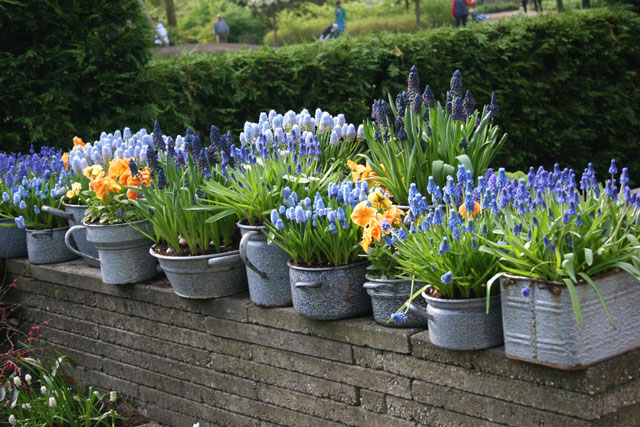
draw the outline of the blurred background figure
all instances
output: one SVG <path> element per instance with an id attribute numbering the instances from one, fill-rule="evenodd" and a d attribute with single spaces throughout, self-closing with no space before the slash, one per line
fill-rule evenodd
<path id="1" fill-rule="evenodd" d="M 169 45 L 168 33 L 166 28 L 164 26 L 164 22 L 163 20 L 159 20 L 156 26 L 155 33 L 154 43 L 158 45 Z"/>
<path id="2" fill-rule="evenodd" d="M 217 14 L 217 20 L 214 24 L 213 32 L 216 37 L 217 43 L 227 43 L 228 37 L 230 30 L 228 25 L 224 19 L 222 18 L 221 14 Z"/>
<path id="3" fill-rule="evenodd" d="M 344 31 L 346 28 L 346 22 L 347 18 L 346 15 L 346 11 L 341 6 L 341 2 L 338 0 L 336 3 L 335 13 L 336 17 L 335 21 L 338 26 L 338 31 Z"/>

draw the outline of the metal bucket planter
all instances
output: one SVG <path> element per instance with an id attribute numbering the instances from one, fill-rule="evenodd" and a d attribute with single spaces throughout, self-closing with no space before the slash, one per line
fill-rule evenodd
<path id="1" fill-rule="evenodd" d="M 504 275 L 501 280 L 502 306 L 506 357 L 561 369 L 576 370 L 585 368 L 640 347 L 640 282 L 625 272 L 615 272 L 592 278 L 602 294 L 616 327 L 612 327 L 595 292 L 588 284 L 581 282 L 575 286 L 582 309 L 583 325 L 579 325 L 575 317 L 567 288 L 563 283 L 544 281 L 530 278 Z"/>
<path id="2" fill-rule="evenodd" d="M 363 287 L 366 277 L 366 262 L 337 267 L 315 268 L 308 268 L 295 266 L 289 261 L 290 282 L 294 309 L 300 314 L 307 318 L 325 320 L 348 318 L 366 314 L 371 312 L 371 300 Z"/>
<path id="3" fill-rule="evenodd" d="M 139 229 L 148 235 L 153 235 L 153 229 L 150 223 L 145 220 L 130 224 L 98 225 L 83 223 L 70 228 L 65 235 L 65 242 L 68 248 L 79 255 L 85 257 L 92 257 L 75 249 L 70 243 L 71 236 L 77 230 L 86 229 L 87 240 L 98 248 L 99 259 L 92 258 L 100 263 L 102 281 L 106 284 L 124 284 L 140 282 L 152 278 L 158 273 L 156 260 L 148 253 L 153 241 L 138 230 Z"/>
<path id="4" fill-rule="evenodd" d="M 69 226 L 60 228 L 40 230 L 26 230 L 26 236 L 28 257 L 30 264 L 50 264 L 63 262 L 78 258 L 74 251 L 69 251 L 65 245 L 65 234 L 69 231 Z"/>
<path id="5" fill-rule="evenodd" d="M 373 315 L 376 322 L 384 326 L 398 328 L 423 327 L 427 327 L 426 304 L 427 303 L 415 300 L 415 305 L 419 305 L 422 310 L 418 309 L 411 310 L 406 313 L 407 318 L 403 323 L 387 322 L 391 317 L 411 296 L 411 281 L 402 279 L 375 279 L 367 276 L 368 281 L 364 286 L 371 298 L 372 303 Z M 414 281 L 414 291 L 422 286 L 416 286 Z"/>
<path id="6" fill-rule="evenodd" d="M 18 228 L 15 224 L 15 221 L 8 219 L 0 219 L 0 224 L 13 224 L 10 226 L 0 226 L 0 259 L 26 257 L 27 255 L 26 230 Z"/>
<path id="7" fill-rule="evenodd" d="M 94 244 L 87 241 L 85 229 L 75 229 L 72 235 L 76 245 L 76 249 L 83 254 L 82 257 L 87 264 L 94 267 L 100 267 L 100 264 L 98 260 L 98 251 Z M 67 219 L 69 226 L 73 226 L 81 224 L 82 220 L 86 215 L 87 205 L 72 205 L 64 203 L 64 211 L 47 206 L 42 206 L 42 211 L 47 213 Z"/>
<path id="8" fill-rule="evenodd" d="M 290 257 L 287 253 L 275 244 L 269 244 L 266 236 L 263 231 L 265 226 L 248 226 L 238 223 L 242 236 L 239 248 L 239 253 L 245 265 L 250 298 L 255 305 L 266 307 L 279 307 L 290 306 L 292 302 L 291 288 L 287 263 Z"/>
<path id="9" fill-rule="evenodd" d="M 493 347 L 503 343 L 501 308 L 499 295 L 491 296 L 490 301 L 490 313 L 486 313 L 486 298 L 460 299 L 443 299 L 430 297 L 423 291 L 422 296 L 427 302 L 428 328 L 431 343 L 442 348 L 456 350 L 478 350 Z"/>
<path id="10" fill-rule="evenodd" d="M 180 297 L 194 299 L 203 299 L 223 297 L 243 292 L 247 290 L 247 278 L 244 265 L 240 257 L 239 251 L 234 251 L 218 254 L 195 256 L 166 256 L 157 254 L 152 247 L 148 253 L 158 259 L 160 266 L 169 280 L 175 293 Z"/>

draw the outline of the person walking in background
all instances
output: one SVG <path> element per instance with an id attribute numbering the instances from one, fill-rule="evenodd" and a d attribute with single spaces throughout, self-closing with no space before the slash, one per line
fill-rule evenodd
<path id="1" fill-rule="evenodd" d="M 521 0 L 521 4 L 525 15 L 527 14 L 527 0 Z"/>
<path id="2" fill-rule="evenodd" d="M 452 0 L 452 14 L 455 21 L 455 26 L 458 27 L 462 23 L 463 27 L 466 25 L 469 12 L 467 6 L 475 5 L 475 0 Z"/>
<path id="3" fill-rule="evenodd" d="M 217 20 L 214 24 L 213 33 L 216 37 L 217 43 L 227 43 L 228 37 L 230 30 L 228 25 L 224 19 L 222 18 L 221 14 L 217 14 Z"/>
<path id="4" fill-rule="evenodd" d="M 542 13 L 542 5 L 541 1 L 543 0 L 533 0 L 535 11 L 538 12 Z"/>
<path id="5" fill-rule="evenodd" d="M 159 20 L 156 27 L 155 32 L 154 43 L 158 45 L 169 45 L 168 33 L 166 28 L 165 28 L 163 24 L 163 20 Z"/>
<path id="6" fill-rule="evenodd" d="M 346 28 L 346 21 L 347 19 L 345 10 L 341 6 L 341 2 L 338 0 L 336 3 L 335 13 L 336 17 L 336 22 L 338 26 L 338 31 L 343 32 Z"/>

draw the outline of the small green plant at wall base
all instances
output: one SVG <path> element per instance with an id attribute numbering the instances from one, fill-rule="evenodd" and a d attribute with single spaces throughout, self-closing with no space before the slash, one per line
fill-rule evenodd
<path id="1" fill-rule="evenodd" d="M 502 270 L 510 274 L 564 283 L 570 295 L 575 315 L 579 323 L 582 323 L 582 311 L 575 288 L 577 282 L 582 281 L 590 285 L 598 296 L 612 324 L 605 302 L 592 277 L 620 268 L 640 280 L 640 223 L 640 197 L 629 188 L 630 177 L 626 167 L 619 171 L 613 159 L 609 168 L 609 177 L 604 185 L 597 182 L 593 166 L 589 164 L 577 183 L 576 174 L 570 169 L 561 170 L 557 164 L 551 172 L 541 167 L 536 172 L 532 166 L 527 178 L 516 181 L 503 181 L 498 190 L 497 196 L 500 215 L 493 217 L 495 232 L 501 235 L 500 241 L 490 241 L 481 236 L 482 244 L 480 250 L 498 258 Z"/>
<path id="2" fill-rule="evenodd" d="M 118 395 L 114 392 L 102 394 L 90 387 L 85 390 L 81 390 L 67 371 L 68 368 L 76 368 L 74 362 L 51 347 L 45 347 L 39 351 L 23 343 L 24 349 L 30 352 L 12 351 L 4 355 L 5 369 L 1 378 L 0 393 L 0 418 L 10 425 L 45 425 L 49 426 L 62 425 L 73 427 L 90 426 L 115 426 L 115 421 L 124 419 L 114 410 L 108 408 L 115 403 Z"/>

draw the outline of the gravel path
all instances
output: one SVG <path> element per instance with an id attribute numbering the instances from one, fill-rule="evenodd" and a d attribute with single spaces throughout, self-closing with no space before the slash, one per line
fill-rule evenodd
<path id="1" fill-rule="evenodd" d="M 215 53 L 225 51 L 236 51 L 244 49 L 255 50 L 264 46 L 260 45 L 245 44 L 235 43 L 208 43 L 204 44 L 191 44 L 154 48 L 156 55 L 166 57 L 178 54 L 184 51 L 194 51 L 210 53 Z M 516 11 L 510 11 L 488 14 L 487 14 L 487 22 L 496 22 L 504 18 L 523 13 L 520 9 Z M 530 10 L 526 15 L 532 17 L 537 15 L 537 12 Z"/>

